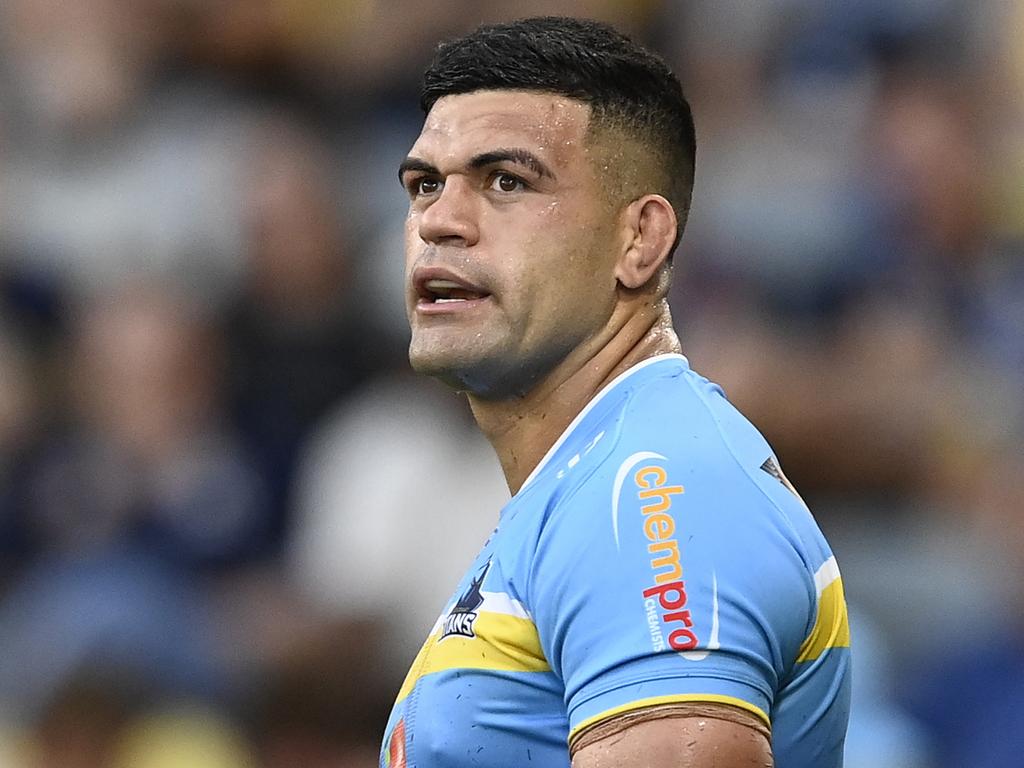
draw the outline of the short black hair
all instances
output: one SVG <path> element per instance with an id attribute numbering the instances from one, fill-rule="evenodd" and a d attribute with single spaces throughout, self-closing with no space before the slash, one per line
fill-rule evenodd
<path id="1" fill-rule="evenodd" d="M 655 166 L 666 171 L 658 189 L 650 190 L 663 194 L 675 208 L 681 233 L 687 217 L 692 192 L 696 142 L 692 113 L 679 81 L 664 60 L 605 23 L 589 20 L 561 17 L 538 17 L 480 27 L 463 37 L 441 43 L 424 75 L 420 103 L 425 114 L 444 96 L 468 93 L 480 90 L 522 90 L 558 94 L 584 102 L 591 107 L 591 127 L 617 127 L 654 154 Z"/>

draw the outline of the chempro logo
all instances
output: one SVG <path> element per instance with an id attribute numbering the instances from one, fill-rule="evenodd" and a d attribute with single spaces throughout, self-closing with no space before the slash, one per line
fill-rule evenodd
<path id="1" fill-rule="evenodd" d="M 612 526 L 616 549 L 621 552 L 620 521 L 620 506 L 623 501 L 630 510 L 636 504 L 640 507 L 639 524 L 649 562 L 651 585 L 641 591 L 652 647 L 656 652 L 670 648 L 689 661 L 700 661 L 719 648 L 719 608 L 717 575 L 711 571 L 711 630 L 707 641 L 702 647 L 697 635 L 688 602 L 675 517 L 671 514 L 673 505 L 685 491 L 683 486 L 671 482 L 664 466 L 668 457 L 655 452 L 641 451 L 631 455 L 622 462 L 616 474 L 612 494 Z M 632 515 L 627 519 L 636 520 Z"/>
<path id="2" fill-rule="evenodd" d="M 684 493 L 684 486 L 670 483 L 664 468 L 653 463 L 643 465 L 633 473 L 632 478 L 640 505 L 642 531 L 648 542 L 647 549 L 653 584 L 642 592 L 653 650 L 663 650 L 666 645 L 676 651 L 691 651 L 698 645 L 690 610 L 686 608 L 687 598 L 675 521 L 671 513 L 674 498 Z"/>

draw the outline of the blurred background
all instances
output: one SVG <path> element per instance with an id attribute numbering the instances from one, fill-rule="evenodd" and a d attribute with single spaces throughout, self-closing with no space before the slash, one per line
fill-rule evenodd
<path id="1" fill-rule="evenodd" d="M 563 2 L 299 0 L 4 0 L 0 5 L 0 768 L 353 768 L 373 766 L 390 702 L 419 643 L 508 497 L 496 460 L 457 397 L 406 371 L 401 236 L 406 203 L 395 169 L 419 131 L 418 80 L 436 42 L 485 22 L 543 12 L 607 19 L 662 53 L 679 73 L 694 108 L 700 142 L 692 220 L 676 260 L 674 317 L 692 366 L 716 380 L 764 432 L 830 538 L 844 572 L 856 646 L 855 704 L 847 751 L 849 768 L 1024 767 L 1024 134 L 1024 3 L 1020 0 L 567 0 Z"/>

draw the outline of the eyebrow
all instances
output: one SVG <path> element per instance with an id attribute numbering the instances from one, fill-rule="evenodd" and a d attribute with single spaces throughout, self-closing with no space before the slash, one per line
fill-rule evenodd
<path id="1" fill-rule="evenodd" d="M 539 176 L 555 179 L 554 173 L 537 156 L 527 150 L 519 148 L 500 148 L 495 150 L 479 154 L 470 159 L 469 166 L 475 169 L 502 162 L 512 162 L 527 167 Z"/>
<path id="2" fill-rule="evenodd" d="M 475 155 L 468 161 L 468 167 L 475 170 L 501 162 L 510 162 L 527 167 L 539 176 L 554 179 L 555 175 L 548 166 L 530 151 L 519 148 L 501 148 Z M 397 170 L 400 181 L 408 171 L 418 171 L 434 175 L 440 175 L 439 169 L 430 163 L 417 157 L 410 156 L 404 159 Z"/>
<path id="3" fill-rule="evenodd" d="M 421 159 L 410 156 L 403 160 L 399 167 L 398 172 L 400 182 L 406 173 L 412 171 L 420 171 L 434 175 L 440 175 L 439 170 L 431 164 Z"/>

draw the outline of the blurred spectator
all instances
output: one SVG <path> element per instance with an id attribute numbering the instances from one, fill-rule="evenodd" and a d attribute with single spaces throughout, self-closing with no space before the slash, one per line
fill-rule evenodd
<path id="1" fill-rule="evenodd" d="M 1019 517 L 1024 506 L 1024 457 L 1018 447 L 1014 452 L 1012 444 L 986 457 L 952 500 L 948 515 L 955 518 L 964 539 L 981 540 L 998 571 L 999 583 L 990 592 L 998 601 L 982 622 L 947 607 L 946 616 L 953 616 L 967 630 L 968 641 L 952 642 L 946 636 L 933 636 L 925 651 L 912 666 L 903 695 L 911 710 L 925 723 L 943 758 L 942 764 L 958 768 L 990 768 L 1015 764 L 1024 749 L 1024 731 L 1018 704 L 1024 694 L 1024 598 L 1019 587 L 1024 577 L 1024 528 Z"/>
<path id="2" fill-rule="evenodd" d="M 224 671 L 216 664 L 213 620 L 205 597 L 187 579 L 145 556 L 125 552 L 88 557 L 43 559 L 24 574 L 0 604 L 0 718 L 25 723 L 48 711 L 72 682 L 85 680 L 93 691 L 93 679 L 98 672 L 110 695 L 133 694 L 125 706 L 149 703 L 153 697 L 198 696 L 212 699 L 225 693 Z"/>
<path id="3" fill-rule="evenodd" d="M 27 481 L 25 524 L 31 544 L 47 552 L 94 552 L 131 542 L 148 548 L 177 564 L 192 567 L 213 567 L 253 556 L 265 546 L 268 533 L 267 500 L 263 482 L 219 414 L 221 353 L 214 331 L 167 287 L 131 286 L 87 306 L 76 325 L 69 372 L 70 411 L 67 428 L 45 445 Z"/>
<path id="4" fill-rule="evenodd" d="M 348 232 L 343 231 L 338 209 L 338 195 L 331 184 L 330 169 L 337 162 L 310 132 L 282 119 L 269 119 L 252 135 L 245 187 L 248 239 L 246 277 L 241 294 L 227 315 L 226 336 L 232 353 L 229 362 L 230 399 L 236 421 L 261 462 L 264 477 L 271 481 L 275 535 L 280 535 L 285 525 L 287 496 L 297 449 L 312 426 L 374 371 L 398 358 L 397 343 L 378 331 L 358 301 L 359 289 L 353 284 Z"/>
<path id="5" fill-rule="evenodd" d="M 934 745 L 922 726 L 900 709 L 900 703 L 896 696 L 892 655 L 877 627 L 854 611 L 851 622 L 851 635 L 857 646 L 857 672 L 853 680 L 851 708 L 851 725 L 847 736 L 845 762 L 846 768 L 919 768 L 937 764 Z"/>
<path id="6" fill-rule="evenodd" d="M 241 728 L 222 714 L 201 705 L 168 705 L 144 716 L 138 717 L 128 724 L 118 741 L 112 760 L 102 767 L 117 768 L 255 768 L 259 765 Z"/>
<path id="7" fill-rule="evenodd" d="M 147 699 L 124 675 L 101 670 L 92 670 L 71 679 L 57 694 L 29 732 L 26 746 L 12 768 L 198 768 L 256 768 L 257 764 L 250 752 L 241 730 L 223 715 L 195 702 L 154 702 Z"/>
<path id="8" fill-rule="evenodd" d="M 147 70 L 156 52 L 143 12 L 146 3 L 126 5 L 115 0 L 85 0 L 69 10 L 53 0 L 10 0 L 3 9 L 4 51 L 10 59 L 11 72 L 17 83 L 17 94 L 24 102 L 26 113 L 35 117 L 35 127 L 51 134 L 74 128 L 90 129 L 95 126 L 108 124 L 129 109 L 145 92 Z"/>
<path id="9" fill-rule="evenodd" d="M 93 292 L 131 272 L 173 280 L 190 293 L 212 302 L 221 301 L 237 279 L 240 247 L 241 204 L 237 194 L 238 155 L 233 149 L 244 126 L 239 100 L 198 81 L 160 90 L 155 81 L 156 66 L 162 55 L 163 31 L 148 12 L 156 1 L 125 4 L 119 0 L 83 0 L 70 10 L 51 0 L 14 0 L 0 7 L 0 85 L 7 149 L 4 165 L 8 191 L 0 215 L 0 241 L 25 272 L 38 273 L 77 292 Z"/>
<path id="10" fill-rule="evenodd" d="M 918 666 L 918 674 L 905 697 L 911 710 L 920 718 L 937 744 L 942 765 L 958 768 L 994 768 L 1018 764 L 1024 744 L 1019 703 L 1024 692 L 1024 630 L 1018 616 L 994 632 L 971 632 L 969 647 L 944 647 L 925 663 Z"/>
<path id="11" fill-rule="evenodd" d="M 320 633 L 297 640 L 260 677 L 261 683 L 253 693 L 251 701 L 251 725 L 263 768 L 372 768 L 378 764 L 382 722 L 386 722 L 398 680 L 381 653 L 382 626 L 364 622 L 343 624 L 328 623 Z"/>
<path id="12" fill-rule="evenodd" d="M 123 676 L 93 670 L 72 675 L 60 689 L 54 693 L 45 710 L 38 717 L 32 732 L 30 756 L 23 764 L 27 767 L 49 768 L 57 765 L 69 768 L 107 768 L 111 765 L 119 736 L 139 704 L 137 691 L 132 690 L 132 683 Z"/>
<path id="13" fill-rule="evenodd" d="M 215 337 L 203 320 L 169 290 L 132 285 L 88 305 L 76 319 L 65 382 L 68 395 L 63 427 L 40 445 L 15 485 L 12 525 L 34 563 L 12 582 L 1 603 L 0 702 L 23 713 L 41 705 L 74 670 L 91 663 L 115 664 L 164 690 L 213 695 L 223 689 L 223 673 L 215 668 L 210 619 L 205 614 L 205 598 L 191 583 L 192 573 L 241 561 L 263 548 L 267 530 L 266 497 L 261 480 L 217 415 L 219 353 Z"/>
<path id="14" fill-rule="evenodd" d="M 477 24 L 509 17 L 550 14 L 579 15 L 613 21 L 625 29 L 642 30 L 652 3 L 617 0 L 521 0 L 514 9 L 499 0 L 448 0 L 441 6 L 424 5 L 413 0 L 400 0 L 384 5 L 365 0 L 352 0 L 343 4 L 322 2 L 283 2 L 279 0 L 219 0 L 201 3 L 190 0 L 166 0 L 176 12 L 182 44 L 188 47 L 192 57 L 220 71 L 243 77 L 259 76 L 263 85 L 283 76 L 301 90 L 372 101 L 386 98 L 396 91 L 413 92 L 423 64 L 438 41 Z"/>
<path id="15" fill-rule="evenodd" d="M 14 491 L 15 477 L 21 466 L 23 455 L 33 438 L 32 431 L 36 424 L 36 409 L 38 405 L 30 363 L 20 341 L 0 318 L 0 553 L 9 554 L 15 549 L 14 535 L 18 513 Z"/>
<path id="16" fill-rule="evenodd" d="M 386 643 L 398 667 L 409 663 L 454 590 L 467 562 L 478 552 L 495 526 L 509 493 L 493 450 L 471 422 L 465 402 L 435 384 L 400 377 L 376 381 L 331 417 L 309 444 L 300 470 L 296 495 L 297 515 L 289 547 L 288 570 L 301 592 L 329 614 L 378 616 L 387 628 Z"/>

